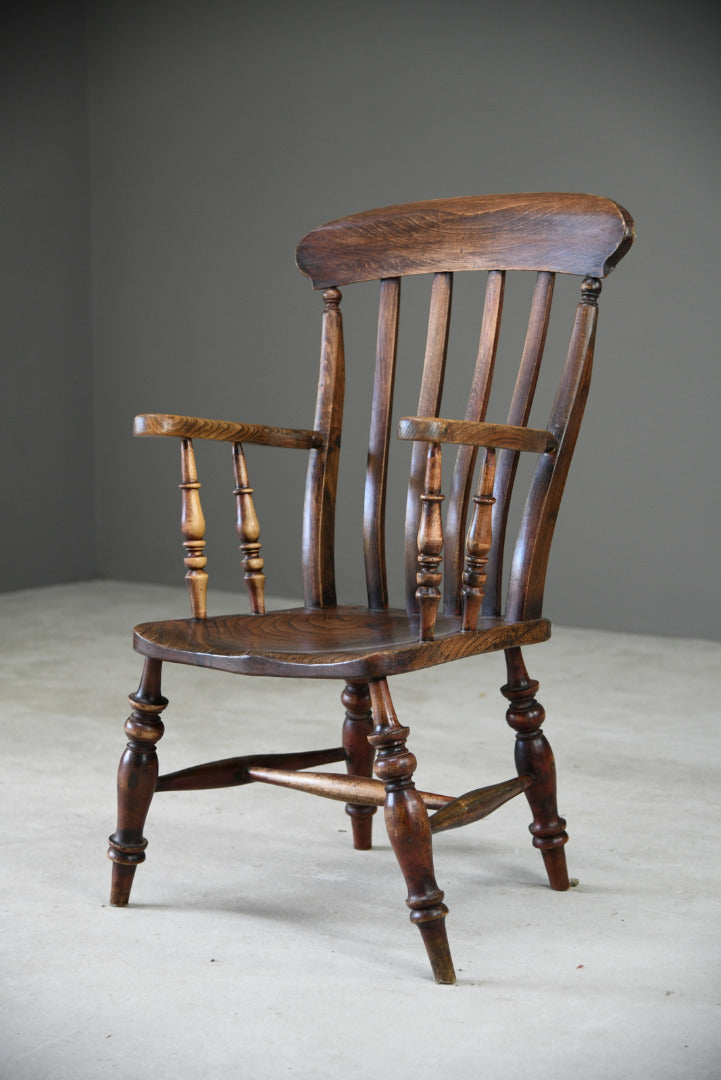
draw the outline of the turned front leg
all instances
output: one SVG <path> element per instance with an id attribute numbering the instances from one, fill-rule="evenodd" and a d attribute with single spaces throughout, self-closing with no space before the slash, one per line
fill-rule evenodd
<path id="1" fill-rule="evenodd" d="M 348 775 L 372 778 L 373 771 L 374 751 L 368 740 L 373 728 L 368 687 L 363 683 L 347 683 L 340 698 L 346 710 L 343 728 L 343 746 L 346 753 L 346 764 Z M 369 850 L 372 845 L 372 819 L 377 807 L 358 804 L 346 804 L 346 813 L 350 816 L 353 833 L 354 848 L 358 850 Z"/>
<path id="2" fill-rule="evenodd" d="M 410 920 L 419 927 L 436 981 L 440 983 L 455 983 L 455 975 L 446 934 L 445 920 L 448 910 L 443 902 L 444 894 L 437 885 L 433 866 L 431 830 L 427 811 L 412 779 L 416 766 L 415 756 L 405 747 L 410 728 L 400 726 L 395 713 L 386 680 L 382 679 L 369 684 L 375 727 L 369 741 L 377 752 L 375 767 L 376 774 L 385 784 L 386 795 L 384 809 L 387 832 L 408 888 L 407 903 L 411 910 Z"/>
<path id="3" fill-rule="evenodd" d="M 520 648 L 506 650 L 508 682 L 500 691 L 511 703 L 506 714 L 507 723 L 516 731 L 515 763 L 519 775 L 532 774 L 535 781 L 524 791 L 534 816 L 529 827 L 535 847 L 541 850 L 551 888 L 560 891 L 570 888 L 564 847 L 568 839 L 565 820 L 559 816 L 557 805 L 555 761 L 552 750 L 541 728 L 545 718 L 545 711 L 535 698 L 539 683 L 528 676 Z"/>
<path id="4" fill-rule="evenodd" d="M 147 842 L 142 835 L 149 807 L 156 788 L 158 773 L 156 744 L 163 735 L 164 727 L 159 715 L 168 703 L 161 693 L 161 661 L 147 658 L 138 691 L 130 696 L 132 711 L 125 725 L 125 731 L 129 739 L 127 747 L 121 758 L 117 777 L 118 815 L 116 832 L 109 838 L 108 856 L 113 862 L 110 904 L 114 906 L 125 906 L 128 902 L 136 867 L 144 860 Z"/>

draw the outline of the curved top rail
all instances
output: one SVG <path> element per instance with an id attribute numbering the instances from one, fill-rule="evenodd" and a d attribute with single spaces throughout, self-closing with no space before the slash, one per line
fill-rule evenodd
<path id="1" fill-rule="evenodd" d="M 303 238 L 297 248 L 296 262 L 317 289 L 379 278 L 453 270 L 541 270 L 604 278 L 625 254 L 634 240 L 634 221 L 624 208 L 607 198 L 584 194 L 533 193 L 463 197 L 411 203 L 363 212 L 319 226 Z"/>

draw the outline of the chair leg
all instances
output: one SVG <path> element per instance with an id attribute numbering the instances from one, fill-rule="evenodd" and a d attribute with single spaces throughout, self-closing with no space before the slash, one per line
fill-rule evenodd
<path id="1" fill-rule="evenodd" d="M 532 774 L 536 781 L 524 791 L 534 817 L 529 829 L 533 836 L 533 843 L 542 853 L 551 889 L 562 891 L 570 888 L 564 846 L 568 839 L 565 820 L 559 816 L 557 805 L 555 764 L 552 750 L 541 728 L 545 717 L 545 711 L 535 698 L 539 683 L 528 676 L 520 647 L 506 649 L 506 658 L 508 682 L 500 690 L 511 703 L 506 714 L 507 723 L 516 731 L 515 763 L 519 775 Z"/>
<path id="2" fill-rule="evenodd" d="M 346 752 L 347 774 L 370 778 L 373 774 L 374 751 L 368 740 L 373 728 L 368 687 L 366 683 L 347 683 L 341 695 L 341 700 L 346 710 L 343 728 L 343 746 Z M 354 846 L 355 850 L 369 850 L 372 846 L 372 820 L 377 807 L 358 804 L 346 804 L 346 812 L 351 818 Z"/>
<path id="3" fill-rule="evenodd" d="M 436 981 L 440 983 L 455 983 L 455 975 L 446 933 L 445 920 L 448 910 L 443 901 L 444 895 L 436 883 L 433 865 L 431 832 L 427 810 L 412 780 L 416 765 L 416 757 L 405 747 L 410 728 L 400 726 L 398 722 L 385 678 L 369 683 L 375 727 L 369 741 L 377 750 L 375 769 L 377 776 L 385 783 L 386 795 L 384 808 L 387 831 L 409 891 L 407 903 L 411 910 L 410 919 L 419 927 Z"/>
<path id="4" fill-rule="evenodd" d="M 160 694 L 162 661 L 146 658 L 138 691 L 130 696 L 132 711 L 124 727 L 129 740 L 119 765 L 117 782 L 118 804 L 117 830 L 109 839 L 108 857 L 113 861 L 110 905 L 125 906 L 128 902 L 136 867 L 145 860 L 146 841 L 142 834 L 149 807 L 156 788 L 158 773 L 156 744 L 163 735 L 164 727 L 159 715 L 169 702 Z"/>

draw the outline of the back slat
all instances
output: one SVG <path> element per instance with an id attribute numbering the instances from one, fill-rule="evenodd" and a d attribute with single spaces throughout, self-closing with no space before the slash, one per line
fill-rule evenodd
<path id="1" fill-rule="evenodd" d="M 555 274 L 541 271 L 537 276 L 521 362 L 508 416 L 508 425 L 526 426 L 530 415 L 545 345 L 551 309 L 555 279 Z M 519 457 L 518 451 L 501 450 L 498 457 L 494 495 L 496 499 L 492 521 L 493 546 L 488 563 L 484 614 L 500 615 L 501 601 L 504 544 L 510 504 Z"/>
<path id="2" fill-rule="evenodd" d="M 451 310 L 453 279 L 452 273 L 437 273 L 433 280 L 426 347 L 418 410 L 418 416 L 437 416 L 440 409 L 445 371 Z M 412 451 L 405 521 L 405 564 L 407 607 L 410 612 L 418 609 L 415 598 L 417 565 L 417 537 L 420 518 L 420 499 L 426 463 L 427 446 L 420 442 L 415 442 Z"/>
<path id="3" fill-rule="evenodd" d="M 547 428 L 560 440 L 556 454 L 543 454 L 539 459 L 526 504 L 514 551 L 505 615 L 509 620 L 537 618 L 541 615 L 546 569 L 557 514 L 584 410 L 590 383 L 598 312 L 597 297 L 601 287 L 600 281 L 588 277 L 582 284 L 582 299 L 577 308 L 566 361 Z"/>
<path id="4" fill-rule="evenodd" d="M 477 447 L 461 446 L 457 454 L 447 511 L 444 586 L 444 605 L 447 615 L 460 612 L 460 589 L 464 552 L 466 520 L 473 472 L 477 455 Z M 505 271 L 493 270 L 488 275 L 479 348 L 465 418 L 475 422 L 485 420 L 499 338 L 505 283 Z"/>
<path id="5" fill-rule="evenodd" d="M 400 278 L 382 279 L 381 285 L 375 374 L 365 491 L 363 531 L 366 578 L 369 606 L 372 611 L 388 608 L 388 592 L 385 547 L 385 516 L 388 460 L 395 372 L 400 298 Z"/>

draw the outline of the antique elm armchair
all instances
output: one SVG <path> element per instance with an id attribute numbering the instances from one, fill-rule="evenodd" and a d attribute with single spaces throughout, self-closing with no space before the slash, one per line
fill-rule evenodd
<path id="1" fill-rule="evenodd" d="M 568 889 L 565 823 L 557 811 L 554 757 L 541 728 L 545 712 L 535 698 L 538 684 L 527 673 L 521 648 L 548 639 L 551 625 L 542 615 L 544 582 L 554 527 L 589 388 L 601 282 L 633 242 L 633 221 L 623 208 L 604 197 L 551 193 L 469 197 L 408 204 L 357 214 L 316 228 L 300 242 L 296 261 L 324 298 L 320 375 L 313 428 L 289 429 L 159 414 L 137 416 L 135 435 L 178 437 L 181 451 L 182 530 L 192 618 L 145 623 L 135 628 L 134 647 L 145 658 L 142 675 L 125 728 L 129 741 L 118 768 L 118 827 L 110 839 L 113 905 L 127 905 L 136 867 L 145 857 L 144 823 L 154 793 L 266 782 L 346 802 L 356 849 L 370 848 L 372 816 L 382 804 L 389 837 L 406 882 L 411 919 L 420 929 L 436 981 L 449 984 L 455 977 L 445 929 L 446 908 L 433 871 L 431 835 L 478 820 L 521 791 L 531 805 L 533 843 L 541 852 L 552 889 Z M 324 750 L 248 756 L 200 765 L 158 778 L 156 744 L 163 733 L 161 671 L 163 661 L 202 666 L 244 675 L 341 680 L 345 718 L 341 746 Z M 409 729 L 395 717 L 388 677 L 501 649 L 506 651 L 508 722 L 516 734 L 516 778 L 455 797 L 418 791 L 412 780 L 417 761 L 406 745 Z M 380 280 L 380 304 L 363 521 L 367 608 L 337 603 L 334 573 L 334 519 L 344 397 L 344 354 L 339 285 Z M 303 607 L 266 613 L 258 525 L 242 444 L 247 443 L 304 449 L 309 455 L 303 519 Z M 413 442 L 405 524 L 405 609 L 389 607 L 385 549 L 385 510 L 401 279 L 418 273 L 432 275 L 429 324 L 417 416 L 400 419 L 397 435 Z M 232 449 L 238 534 L 252 614 L 207 616 L 204 524 L 193 447 L 196 438 L 226 441 Z M 477 358 L 464 419 L 443 419 L 441 406 L 454 272 L 488 271 Z M 506 424 L 485 420 L 499 337 L 506 272 L 536 272 L 530 315 Z M 550 417 L 544 429 L 528 427 L 547 331 L 556 274 L 580 276 L 580 296 Z M 535 463 L 515 544 L 504 558 L 511 495 L 521 453 L 533 455 Z M 457 447 L 444 520 L 441 507 L 441 446 Z M 344 761 L 347 774 L 306 769 Z"/>

